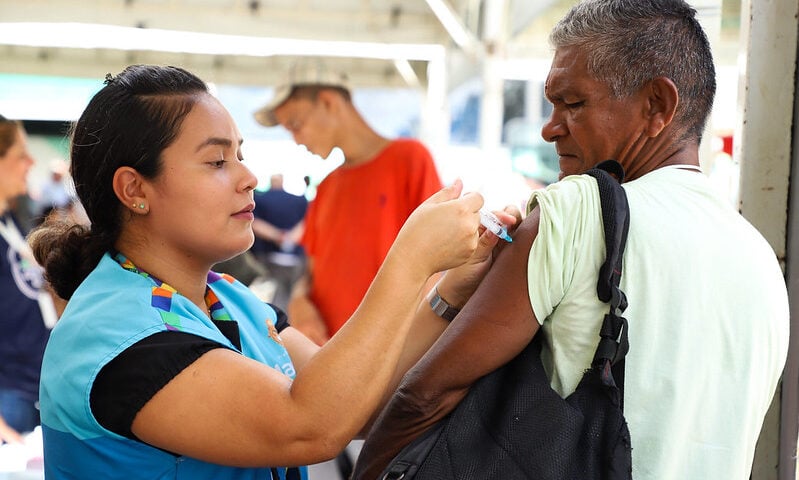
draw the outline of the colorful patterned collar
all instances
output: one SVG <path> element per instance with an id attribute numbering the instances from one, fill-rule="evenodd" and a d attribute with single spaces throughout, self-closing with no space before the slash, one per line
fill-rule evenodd
<path id="1" fill-rule="evenodd" d="M 126 270 L 136 273 L 151 280 L 154 285 L 152 289 L 152 306 L 157 308 L 163 312 L 162 316 L 167 324 L 175 329 L 180 329 L 178 321 L 177 326 L 172 320 L 177 320 L 170 317 L 171 311 L 171 302 L 173 294 L 178 293 L 173 287 L 147 272 L 138 268 L 132 261 L 119 252 L 114 252 L 112 256 L 116 262 Z M 212 320 L 221 321 L 229 321 L 233 320 L 209 285 L 221 280 L 232 282 L 233 278 L 228 275 L 216 273 L 212 271 L 208 271 L 206 289 L 204 299 L 207 308 Z"/>

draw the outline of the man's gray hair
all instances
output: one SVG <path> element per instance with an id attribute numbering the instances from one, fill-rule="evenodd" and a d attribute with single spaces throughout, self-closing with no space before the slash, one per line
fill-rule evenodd
<path id="1" fill-rule="evenodd" d="M 631 95 L 655 77 L 668 77 L 676 84 L 680 99 L 675 116 L 675 122 L 686 129 L 683 139 L 700 140 L 713 103 L 716 87 L 714 64 L 708 40 L 696 17 L 696 11 L 683 0 L 585 0 L 572 8 L 550 33 L 550 42 L 554 48 L 575 46 L 587 54 L 587 69 L 595 79 L 608 85 L 615 96 L 621 98 Z"/>

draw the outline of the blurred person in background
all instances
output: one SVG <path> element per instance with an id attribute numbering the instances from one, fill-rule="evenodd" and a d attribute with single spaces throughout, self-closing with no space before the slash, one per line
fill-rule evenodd
<path id="1" fill-rule="evenodd" d="M 309 203 L 304 195 L 293 195 L 283 189 L 283 174 L 275 174 L 270 177 L 270 188 L 263 192 L 256 192 L 254 196 L 255 206 L 253 226 L 255 241 L 251 250 L 268 271 L 269 276 L 276 284 L 275 292 L 271 302 L 283 310 L 287 309 L 289 297 L 293 286 L 303 273 L 305 258 L 304 250 L 299 242 L 303 232 L 303 220 Z"/>
<path id="2" fill-rule="evenodd" d="M 265 283 L 269 273 L 262 263 L 255 257 L 254 253 L 248 250 L 232 258 L 225 260 L 214 265 L 213 269 L 218 272 L 228 274 L 234 277 L 239 281 L 248 286 L 256 291 L 261 292 L 258 288 L 262 283 Z M 271 302 L 271 294 L 262 298 L 262 300 Z"/>
<path id="3" fill-rule="evenodd" d="M 364 119 L 352 103 L 350 88 L 344 75 L 331 71 L 320 60 L 295 63 L 287 73 L 285 81 L 276 87 L 274 97 L 255 113 L 256 120 L 264 126 L 281 125 L 290 132 L 296 143 L 304 145 L 311 152 L 326 159 L 336 146 L 343 152 L 344 163 L 322 180 L 308 209 L 302 242 L 307 258 L 306 274 L 296 283 L 288 307 L 293 325 L 318 344 L 323 344 L 344 324 L 361 301 L 400 228 L 414 209 L 441 187 L 441 181 L 430 153 L 421 142 L 410 139 L 388 139 L 377 133 Z"/>
<path id="4" fill-rule="evenodd" d="M 70 215 L 74 200 L 74 196 L 71 192 L 70 180 L 68 170 L 68 163 L 61 159 L 53 159 L 49 165 L 49 176 L 44 184 L 41 186 L 38 200 L 39 208 L 38 216 L 40 223 L 44 218 L 53 213 L 64 215 Z"/>
<path id="5" fill-rule="evenodd" d="M 27 177 L 34 160 L 28 150 L 26 133 L 21 123 L 0 116 L 0 443 L 19 443 L 23 441 L 23 434 L 30 432 L 40 423 L 38 406 L 40 371 L 43 353 L 56 315 L 52 299 L 45 286 L 42 272 L 25 240 L 25 229 L 11 209 L 15 201 L 27 192 Z"/>

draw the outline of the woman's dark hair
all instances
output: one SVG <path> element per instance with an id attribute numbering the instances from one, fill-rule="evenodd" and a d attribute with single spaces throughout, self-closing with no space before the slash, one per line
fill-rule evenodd
<path id="1" fill-rule="evenodd" d="M 77 287 L 95 267 L 104 253 L 112 250 L 121 230 L 124 210 L 112 187 L 113 176 L 119 167 L 131 167 L 147 178 L 157 178 L 162 168 L 161 153 L 175 140 L 183 120 L 193 107 L 199 95 L 209 91 L 201 79 L 181 68 L 168 66 L 134 65 L 128 67 L 117 76 L 106 75 L 105 87 L 96 93 L 72 129 L 71 137 L 70 170 L 78 197 L 90 221 L 90 226 L 60 223 L 56 221 L 46 222 L 28 237 L 36 259 L 45 270 L 46 277 L 57 294 L 64 299 L 69 299 Z"/>

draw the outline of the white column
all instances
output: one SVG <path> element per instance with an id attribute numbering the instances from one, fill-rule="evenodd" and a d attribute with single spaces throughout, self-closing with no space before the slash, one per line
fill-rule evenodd
<path id="1" fill-rule="evenodd" d="M 501 146 L 501 138 L 503 122 L 503 99 L 504 79 L 502 78 L 505 42 L 506 38 L 506 0 L 485 0 L 483 7 L 482 37 L 483 49 L 482 73 L 483 89 L 480 118 L 480 144 L 484 151 L 489 152 L 496 150 Z"/>
<path id="2" fill-rule="evenodd" d="M 794 112 L 795 68 L 797 57 L 797 16 L 799 9 L 798 0 L 743 0 L 741 12 L 741 53 L 738 114 L 733 155 L 741 164 L 740 200 L 739 207 L 741 212 L 768 240 L 782 263 L 786 258 L 786 232 L 788 224 L 788 197 Z M 797 374 L 797 341 L 799 337 L 796 312 L 798 298 L 795 290 L 791 295 L 792 326 L 788 360 L 782 382 L 765 420 L 755 455 L 752 478 L 759 480 L 792 480 L 796 478 L 795 463 L 797 436 Z"/>
<path id="3" fill-rule="evenodd" d="M 482 79 L 483 91 L 480 112 L 480 146 L 486 151 L 492 151 L 501 147 L 501 139 L 504 109 L 503 102 L 504 79 L 499 76 L 501 60 L 492 55 L 487 55 L 482 64 Z"/>
<path id="4" fill-rule="evenodd" d="M 427 86 L 426 95 L 422 107 L 421 117 L 420 140 L 426 144 L 432 151 L 436 151 L 449 143 L 450 125 L 451 121 L 448 109 L 447 98 L 447 83 L 445 54 L 443 48 L 440 56 L 429 61 L 427 68 Z"/>

